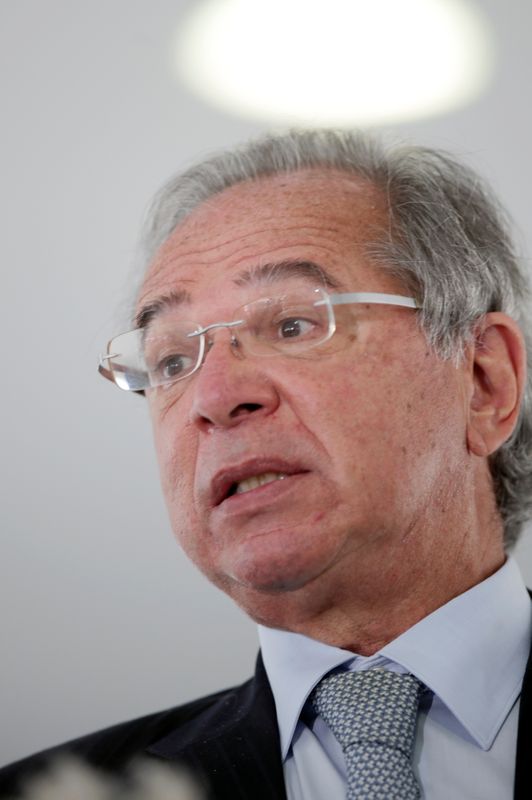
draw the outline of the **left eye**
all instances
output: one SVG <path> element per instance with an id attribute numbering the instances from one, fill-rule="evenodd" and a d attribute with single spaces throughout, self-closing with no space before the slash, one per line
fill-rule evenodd
<path id="1" fill-rule="evenodd" d="M 295 338 L 304 336 L 310 334 L 314 328 L 314 326 L 310 321 L 300 318 L 288 318 L 279 323 L 278 332 L 279 330 L 279 338 L 285 339 L 286 338 Z"/>

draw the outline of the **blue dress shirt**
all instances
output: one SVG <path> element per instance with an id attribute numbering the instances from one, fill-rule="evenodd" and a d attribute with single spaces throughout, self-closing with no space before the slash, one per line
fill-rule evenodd
<path id="1" fill-rule="evenodd" d="M 275 699 L 280 735 L 288 800 L 344 800 L 346 789 L 345 764 L 340 746 L 322 719 L 311 714 L 306 701 L 313 688 L 327 672 L 341 665 L 354 670 L 378 666 L 415 675 L 428 689 L 423 695 L 416 733 L 414 768 L 424 797 L 428 800 L 509 800 L 513 797 L 519 697 L 532 637 L 532 605 L 516 563 L 511 557 L 495 574 L 438 609 L 370 657 L 359 656 L 298 634 L 258 626 L 264 663 Z"/>

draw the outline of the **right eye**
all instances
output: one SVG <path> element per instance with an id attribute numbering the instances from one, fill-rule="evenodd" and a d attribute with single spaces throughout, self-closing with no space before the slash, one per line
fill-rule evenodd
<path id="1" fill-rule="evenodd" d="M 278 335 L 279 339 L 299 338 L 311 335 L 311 334 L 315 327 L 315 324 L 308 320 L 300 317 L 289 317 L 282 320 L 278 325 Z"/>
<path id="2" fill-rule="evenodd" d="M 158 376 L 165 380 L 172 380 L 178 378 L 189 370 L 193 365 L 193 359 L 183 354 L 176 353 L 168 355 L 157 363 L 155 371 Z"/>

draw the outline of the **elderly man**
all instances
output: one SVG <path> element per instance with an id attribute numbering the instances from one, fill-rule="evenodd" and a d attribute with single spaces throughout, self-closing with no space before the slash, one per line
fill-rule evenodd
<path id="1" fill-rule="evenodd" d="M 151 414 L 165 497 L 176 538 L 198 567 L 260 624 L 261 653 L 254 678 L 243 686 L 89 736 L 6 769 L 6 791 L 60 750 L 74 752 L 103 767 L 119 770 L 138 754 L 188 765 L 212 798 L 302 800 L 388 798 L 530 798 L 526 748 L 531 742 L 531 603 L 514 562 L 505 555 L 530 513 L 532 498 L 532 423 L 524 333 L 526 286 L 496 205 L 475 175 L 444 154 L 416 147 L 386 149 L 364 135 L 309 130 L 267 138 L 205 162 L 170 182 L 156 198 L 146 230 L 146 271 L 136 301 L 134 329 L 111 340 L 99 370 L 123 389 L 145 393 Z"/>

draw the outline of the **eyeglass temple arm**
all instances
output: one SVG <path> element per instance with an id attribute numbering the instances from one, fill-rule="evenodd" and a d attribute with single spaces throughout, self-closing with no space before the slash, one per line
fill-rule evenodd
<path id="1" fill-rule="evenodd" d="M 114 383 L 114 377 L 112 373 L 103 363 L 109 359 L 109 355 L 100 354 L 98 368 L 99 373 L 104 377 Z"/>
<path id="2" fill-rule="evenodd" d="M 420 307 L 414 298 L 400 295 L 381 293 L 374 293 L 369 292 L 365 293 L 349 293 L 333 294 L 329 295 L 330 302 L 334 305 L 338 305 L 354 303 L 383 304 L 412 308 L 416 309 Z M 324 304 L 327 301 L 319 301 L 316 305 Z"/>
<path id="3" fill-rule="evenodd" d="M 101 375 L 116 385 L 118 385 L 115 376 L 114 372 L 120 372 L 127 373 L 128 369 L 120 365 L 115 365 L 114 370 L 111 371 L 105 367 L 103 362 L 113 358 L 117 354 L 110 354 L 106 355 L 100 354 L 100 361 L 98 366 L 98 370 Z M 145 390 L 132 389 L 132 393 L 145 396 Z"/>
<path id="4" fill-rule="evenodd" d="M 114 353 L 110 353 L 108 354 L 100 354 L 100 358 L 98 368 L 99 373 L 106 378 L 112 382 L 116 383 L 114 372 L 127 372 L 127 369 L 120 365 L 115 365 L 113 371 L 109 370 L 105 365 L 104 362 L 108 361 L 118 355 Z"/>

